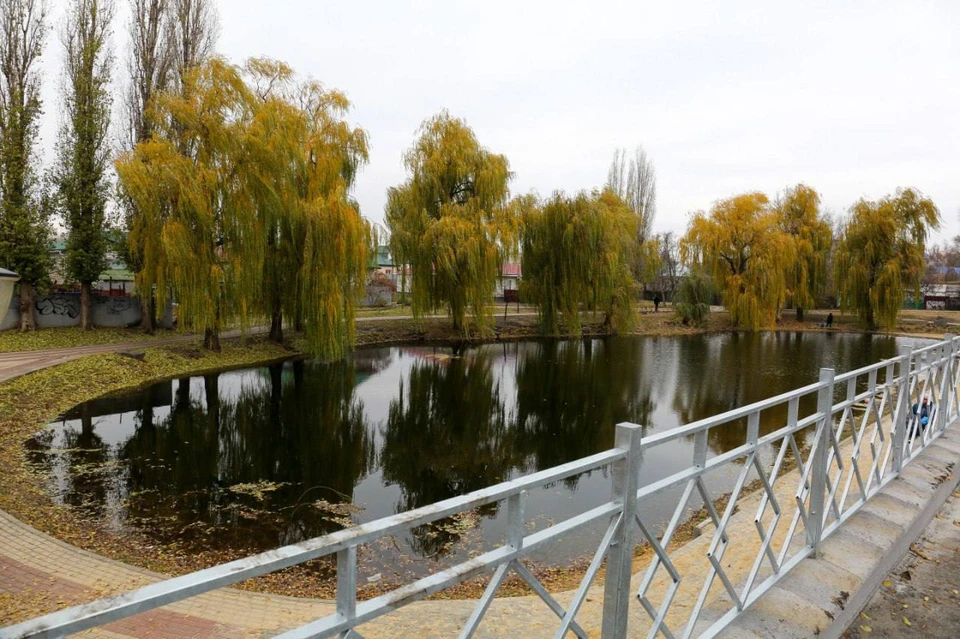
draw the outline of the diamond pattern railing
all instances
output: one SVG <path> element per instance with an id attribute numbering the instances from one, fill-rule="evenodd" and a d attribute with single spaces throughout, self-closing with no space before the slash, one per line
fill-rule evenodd
<path id="1" fill-rule="evenodd" d="M 903 349 L 897 357 L 839 375 L 825 368 L 815 384 L 643 439 L 639 425 L 618 424 L 615 449 L 439 503 L 94 602 L 0 630 L 0 637 L 64 636 L 322 556 L 337 555 L 337 612 L 281 635 L 288 639 L 303 637 L 359 637 L 358 626 L 486 571 L 494 573 L 459 636 L 470 637 L 477 631 L 510 571 L 524 581 L 559 621 L 554 636 L 588 636 L 578 616 L 605 561 L 601 636 L 611 638 L 630 636 L 713 637 L 807 557 L 816 555 L 820 545 L 957 419 L 960 405 L 960 338 L 951 337 L 919 350 Z M 357 547 L 457 513 L 498 502 L 506 502 L 508 531 L 505 545 L 368 601 L 357 602 Z M 520 561 L 530 553 L 594 522 L 603 522 L 604 532 L 581 583 L 564 608 Z M 524 509 L 527 491 L 606 466 L 611 469 L 612 491 L 609 502 L 533 533 L 527 533 Z M 642 487 L 637 485 L 641 460 L 668 442 L 692 441 L 691 465 Z M 644 505 L 669 491 L 679 491 L 679 498 L 662 532 L 650 521 Z M 702 537 L 681 545 L 676 538 L 692 509 L 705 509 Z M 744 431 L 743 444 L 710 457 L 711 434 Z M 637 606 L 631 607 L 635 542 L 649 546 L 649 560 L 636 575 Z M 920 407 L 926 397 L 930 406 L 927 424 L 920 422 Z M 712 488 L 732 482 L 732 491 L 723 497 Z"/>
<path id="2" fill-rule="evenodd" d="M 636 628 L 648 637 L 711 637 L 718 633 L 804 558 L 815 554 L 819 544 L 898 474 L 899 470 L 957 419 L 960 343 L 950 336 L 944 341 L 914 352 L 907 348 L 898 357 L 840 375 L 824 369 L 817 384 L 642 441 L 645 455 L 664 443 L 682 437 L 694 437 L 694 453 L 691 467 L 641 490 L 640 513 L 645 500 L 669 486 L 685 482 L 684 491 L 664 532 L 658 536 L 638 517 L 640 531 L 653 552 L 636 592 L 648 622 Z M 691 548 L 669 548 L 682 516 L 696 498 L 708 506 L 707 526 L 713 531 L 698 568 L 685 575 L 677 562 Z M 706 441 L 712 429 L 728 427 L 746 419 L 746 437 L 741 447 L 707 461 L 705 455 Z M 732 464 L 740 468 L 722 515 L 710 506 L 706 476 Z M 759 436 L 760 418 L 780 407 L 786 414 L 781 423 L 775 415 L 762 421 L 775 424 L 773 432 Z M 932 406 L 927 426 L 922 426 L 916 409 L 926 396 Z M 735 527 L 731 518 L 740 505 L 751 507 L 752 521 L 743 516 Z M 745 490 L 751 477 L 756 491 Z M 688 603 L 674 612 L 678 600 Z M 766 448 L 769 464 L 761 461 Z"/>

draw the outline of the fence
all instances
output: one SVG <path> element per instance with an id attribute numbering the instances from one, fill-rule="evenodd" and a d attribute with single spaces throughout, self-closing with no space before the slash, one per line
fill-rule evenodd
<path id="1" fill-rule="evenodd" d="M 459 636 L 472 637 L 509 572 L 517 574 L 558 618 L 555 636 L 588 636 L 576 618 L 603 563 L 607 563 L 602 595 L 602 637 L 624 638 L 629 618 L 632 633 L 644 631 L 648 637 L 713 637 L 806 557 L 815 556 L 821 544 L 957 418 L 960 340 L 948 335 L 945 340 L 917 350 L 905 347 L 897 357 L 839 375 L 825 368 L 816 383 L 735 410 L 642 439 L 639 425 L 618 424 L 614 449 L 459 497 L 148 586 L 127 593 L 57 612 L 0 631 L 2 637 L 44 637 L 71 634 L 323 556 L 337 555 L 336 612 L 281 635 L 284 639 L 338 636 L 359 637 L 358 626 L 473 577 L 493 570 L 493 576 Z M 357 601 L 357 548 L 378 539 L 495 502 L 506 502 L 509 530 L 505 545 L 367 601 Z M 594 522 L 603 522 L 604 532 L 585 574 L 567 606 L 562 606 L 520 561 L 532 552 Z M 528 491 L 607 466 L 612 470 L 611 498 L 606 503 L 528 534 L 523 508 Z M 702 566 L 683 575 L 677 563 L 685 548 L 670 543 L 699 496 L 713 531 L 707 551 L 697 556 Z M 667 442 L 692 439 L 690 465 L 646 486 L 637 486 L 641 461 Z M 682 486 L 682 494 L 666 527 L 658 536 L 644 516 L 645 501 Z M 710 457 L 709 434 L 716 428 L 744 428 L 744 444 Z M 716 508 L 707 477 L 719 470 L 736 471 L 736 481 L 724 508 Z M 630 585 L 636 542 L 643 541 L 653 550 L 635 595 Z M 750 560 L 735 569 L 722 561 L 729 549 Z M 736 518 L 735 511 L 756 505 L 756 515 Z M 779 426 L 761 435 L 761 420 Z M 643 609 L 629 607 L 634 595 Z M 926 409 L 921 408 L 922 397 L 931 400 Z"/>

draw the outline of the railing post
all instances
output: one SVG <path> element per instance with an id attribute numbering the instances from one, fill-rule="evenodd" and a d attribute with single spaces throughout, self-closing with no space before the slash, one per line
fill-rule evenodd
<path id="1" fill-rule="evenodd" d="M 819 382 L 824 385 L 818 392 L 818 412 L 823 416 L 818 423 L 811 461 L 809 514 L 808 521 L 810 529 L 806 531 L 808 544 L 813 548 L 812 556 L 817 558 L 824 524 L 827 477 L 827 462 L 831 441 L 833 422 L 832 410 L 834 391 L 835 369 L 821 368 Z"/>
<path id="2" fill-rule="evenodd" d="M 941 368 L 942 379 L 940 393 L 940 406 L 937 407 L 937 424 L 936 431 L 943 431 L 948 425 L 947 421 L 951 406 L 952 389 L 951 387 L 952 381 L 953 349 L 953 335 L 948 333 L 944 337 L 944 344 L 942 349 Z"/>
<path id="3" fill-rule="evenodd" d="M 356 546 L 351 546 L 337 552 L 336 599 L 336 607 L 338 615 L 345 620 L 352 620 L 356 615 L 356 600 L 357 550 Z M 349 631 L 342 636 L 349 636 Z"/>
<path id="4" fill-rule="evenodd" d="M 628 613 L 631 595 L 632 560 L 635 543 L 634 521 L 636 514 L 637 495 L 640 469 L 642 427 L 636 424 L 622 423 L 616 426 L 616 447 L 627 451 L 626 457 L 614 463 L 612 468 L 613 498 L 623 504 L 620 522 L 607 556 L 602 625 L 602 639 L 624 639 L 627 635 Z"/>
<path id="5" fill-rule="evenodd" d="M 908 345 L 900 348 L 900 360 L 898 364 L 898 375 L 900 382 L 897 404 L 894 418 L 892 443 L 893 449 L 893 473 L 898 474 L 902 469 L 904 446 L 908 422 L 910 418 L 910 389 L 911 367 L 913 355 L 913 348 Z"/>

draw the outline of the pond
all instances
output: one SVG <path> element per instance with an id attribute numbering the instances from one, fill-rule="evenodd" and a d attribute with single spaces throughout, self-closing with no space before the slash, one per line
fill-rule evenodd
<path id="1" fill-rule="evenodd" d="M 348 361 L 331 364 L 301 361 L 162 382 L 138 392 L 96 400 L 77 406 L 30 442 L 31 459 L 48 471 L 53 498 L 122 532 L 135 529 L 162 544 L 175 541 L 180 549 L 217 547 L 235 555 L 268 549 L 431 503 L 605 450 L 613 445 L 615 423 L 628 420 L 643 425 L 647 436 L 814 382 L 822 365 L 841 372 L 896 355 L 898 347 L 916 340 L 881 336 L 816 333 L 766 333 L 659 337 L 628 336 L 567 341 L 544 340 L 488 344 L 459 349 L 442 346 L 401 346 L 358 350 Z M 387 540 L 361 555 L 360 577 L 382 574 L 413 575 L 503 542 L 507 509 L 494 505 Z M 527 528 L 533 530 L 607 501 L 611 492 L 608 473 L 596 471 L 529 494 Z M 690 463 L 694 442 L 681 439 L 643 460 L 641 485 L 660 478 Z M 535 558 L 544 565 L 561 566 L 594 551 L 597 529 L 570 536 Z M 743 444 L 744 428 L 732 425 L 710 431 L 711 456 Z M 671 514 L 674 495 L 643 505 L 650 524 L 662 526 Z M 731 488 L 737 468 L 710 476 L 715 497 Z M 760 426 L 765 433 L 784 424 L 769 417 Z"/>

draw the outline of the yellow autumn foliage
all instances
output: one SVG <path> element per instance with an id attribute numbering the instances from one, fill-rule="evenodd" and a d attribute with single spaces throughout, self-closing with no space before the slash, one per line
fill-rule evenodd
<path id="1" fill-rule="evenodd" d="M 789 278 L 798 257 L 793 237 L 779 229 L 777 216 L 766 195 L 755 191 L 716 202 L 708 214 L 702 211 L 695 214 L 681 243 L 681 252 L 684 260 L 695 270 L 702 269 L 711 276 L 735 325 L 750 330 L 773 326 L 789 292 Z"/>

